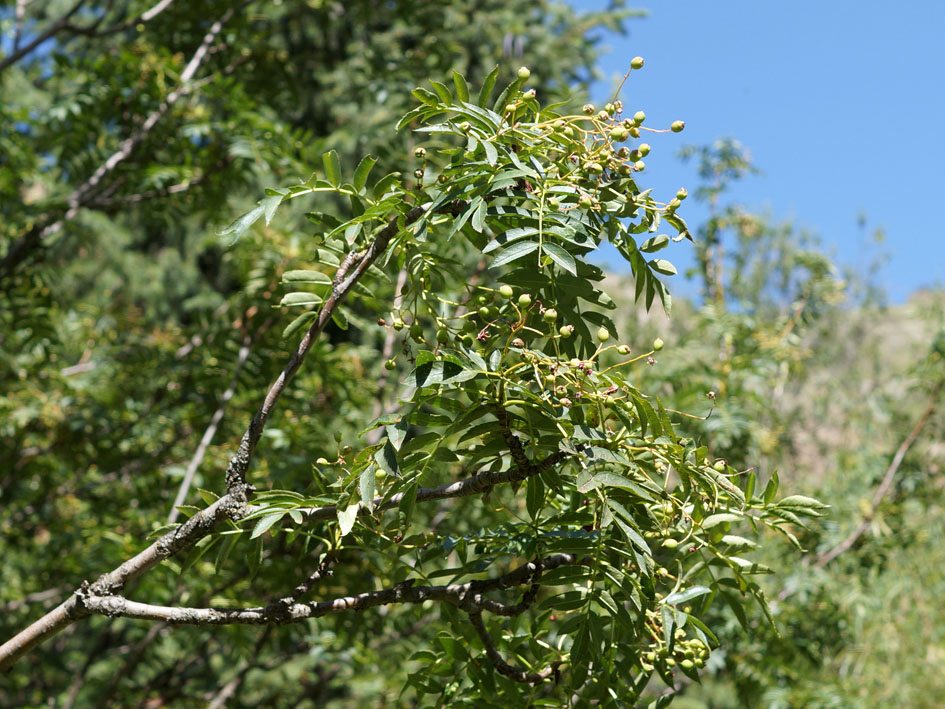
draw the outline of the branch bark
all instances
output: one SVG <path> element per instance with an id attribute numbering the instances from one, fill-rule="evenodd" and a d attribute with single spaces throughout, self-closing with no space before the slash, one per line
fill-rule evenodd
<path id="1" fill-rule="evenodd" d="M 574 554 L 560 554 L 529 562 L 500 577 L 441 586 L 414 585 L 412 580 L 384 590 L 374 591 L 317 602 L 285 604 L 277 601 L 267 606 L 240 609 L 179 607 L 161 606 L 138 602 L 116 595 L 97 595 L 80 591 L 81 602 L 86 611 L 110 617 L 122 617 L 160 621 L 184 625 L 225 625 L 238 624 L 259 625 L 291 623 L 350 610 L 359 611 L 378 606 L 402 603 L 420 604 L 430 600 L 447 602 L 472 612 L 481 612 L 484 606 L 482 594 L 494 590 L 504 589 L 529 583 L 538 573 L 565 565 L 572 565 L 585 563 Z"/>

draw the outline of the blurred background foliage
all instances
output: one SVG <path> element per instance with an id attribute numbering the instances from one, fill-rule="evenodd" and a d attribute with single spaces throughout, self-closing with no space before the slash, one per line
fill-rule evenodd
<path id="1" fill-rule="evenodd" d="M 595 65 L 595 28 L 624 29 L 636 14 L 616 4 L 605 12 L 578 15 L 564 4 L 513 0 L 172 2 L 143 19 L 151 3 L 32 1 L 0 4 L 3 56 L 0 72 L 0 394 L 0 633 L 7 638 L 82 582 L 129 557 L 164 522 L 198 442 L 232 381 L 237 384 L 187 502 L 200 505 L 198 488 L 217 489 L 239 435 L 293 345 L 279 337 L 288 320 L 277 309 L 280 273 L 310 256 L 312 227 L 299 210 L 246 234 L 236 248 L 214 234 L 268 188 L 309 176 L 324 150 L 336 148 L 349 170 L 366 152 L 379 157 L 378 172 L 414 170 L 411 135 L 393 131 L 416 86 L 458 70 L 475 86 L 498 63 L 506 81 L 524 64 L 541 96 L 568 98 L 579 106 Z M 699 301 L 677 300 L 671 317 L 637 314 L 626 286 L 621 339 L 642 352 L 656 335 L 667 342 L 655 365 L 640 370 L 641 384 L 660 393 L 668 408 L 710 417 L 680 424 L 738 470 L 755 469 L 761 485 L 777 470 L 784 490 L 803 491 L 833 504 L 829 518 L 799 541 L 809 552 L 802 563 L 782 539 L 768 538 L 759 559 L 794 571 L 764 580 L 782 635 L 776 636 L 761 619 L 715 608 L 724 648 L 713 655 L 699 684 L 687 686 L 674 705 L 687 708 L 940 706 L 945 693 L 945 629 L 938 600 L 945 596 L 944 415 L 936 404 L 945 372 L 945 296 L 920 292 L 903 305 L 887 306 L 866 273 L 849 272 L 826 257 L 812 232 L 738 207 L 738 179 L 754 169 L 738 143 L 724 141 L 683 151 L 701 167 L 691 194 L 710 203 L 712 217 L 697 231 Z M 438 642 L 429 619 L 416 610 L 385 609 L 276 628 L 183 628 L 95 617 L 55 638 L 0 682 L 1 706 L 411 706 L 414 695 L 402 692 L 411 653 Z M 319 342 L 269 424 L 254 467 L 254 480 L 289 489 L 311 483 L 313 461 L 353 442 L 384 398 L 383 337 L 356 322 Z M 237 605 L 249 598 L 266 600 L 299 582 L 299 553 L 283 537 L 219 564 L 198 550 L 140 579 L 135 593 L 156 603 Z M 368 562 L 352 562 L 327 581 L 326 593 L 342 593 L 371 579 Z M 871 502 L 896 452 L 927 410 L 928 416 L 875 509 Z M 229 14 L 189 82 L 180 80 L 214 22 Z M 823 566 L 817 560 L 865 523 L 865 530 L 848 549 Z M 18 50 L 57 26 L 46 42 L 11 63 Z M 97 171 L 117 154 L 125 155 L 96 180 Z"/>

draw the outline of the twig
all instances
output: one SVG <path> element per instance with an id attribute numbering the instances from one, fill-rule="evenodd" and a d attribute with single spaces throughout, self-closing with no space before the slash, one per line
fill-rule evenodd
<path id="1" fill-rule="evenodd" d="M 57 20 L 45 31 L 39 34 L 30 42 L 24 46 L 14 50 L 12 53 L 0 61 L 0 73 L 18 61 L 67 26 L 70 18 L 85 4 L 86 0 L 78 0 L 66 13 Z"/>
<path id="2" fill-rule="evenodd" d="M 940 396 L 945 385 L 944 380 L 935 387 L 928 405 L 917 421 L 914 427 L 902 442 L 896 452 L 880 484 L 877 488 L 872 499 L 870 507 L 860 523 L 850 535 L 831 549 L 819 555 L 815 566 L 821 568 L 835 559 L 841 554 L 849 550 L 868 529 L 871 521 L 881 503 L 890 490 L 895 476 L 907 452 L 936 410 L 940 403 Z"/>

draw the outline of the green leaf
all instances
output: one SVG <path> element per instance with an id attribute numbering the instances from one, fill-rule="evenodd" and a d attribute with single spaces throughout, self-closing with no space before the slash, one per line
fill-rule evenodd
<path id="1" fill-rule="evenodd" d="M 766 485 L 762 495 L 765 504 L 769 505 L 774 501 L 779 485 L 779 480 L 778 473 L 774 472 Z"/>
<path id="2" fill-rule="evenodd" d="M 539 475 L 533 475 L 527 479 L 526 492 L 526 508 L 532 520 L 537 518 L 544 505 L 545 492 L 544 485 Z"/>
<path id="3" fill-rule="evenodd" d="M 370 173 L 377 160 L 377 159 L 369 155 L 362 158 L 355 171 L 353 179 L 353 185 L 357 191 L 361 191 L 365 186 Z"/>
<path id="4" fill-rule="evenodd" d="M 331 283 L 331 277 L 324 273 L 318 271 L 308 270 L 289 270 L 282 275 L 282 283 Z"/>
<path id="5" fill-rule="evenodd" d="M 304 292 L 294 292 L 285 295 L 280 302 L 280 305 L 287 306 L 293 306 L 319 304 L 323 301 L 323 297 L 319 294 Z"/>
<path id="6" fill-rule="evenodd" d="M 453 383 L 465 381 L 478 375 L 478 371 L 466 369 L 452 361 L 444 360 L 428 362 L 418 366 L 403 380 L 403 384 L 413 387 L 421 387 L 447 383 Z"/>
<path id="7" fill-rule="evenodd" d="M 454 70 L 452 76 L 456 92 L 457 99 L 462 102 L 469 102 L 469 95 L 468 84 L 462 74 Z"/>
<path id="8" fill-rule="evenodd" d="M 545 243 L 543 248 L 545 253 L 559 266 L 573 275 L 577 276 L 577 269 L 575 261 L 572 255 L 560 246 L 552 243 Z"/>
<path id="9" fill-rule="evenodd" d="M 343 509 L 340 505 L 337 509 L 337 516 L 342 537 L 347 535 L 354 526 L 360 506 L 360 502 L 353 502 Z"/>
<path id="10" fill-rule="evenodd" d="M 712 591 L 708 587 L 696 585 L 685 590 L 676 592 L 669 595 L 664 599 L 663 603 L 670 605 L 676 605 L 681 604 L 703 595 L 710 593 Z"/>
<path id="11" fill-rule="evenodd" d="M 266 515 L 260 518 L 255 525 L 250 537 L 252 539 L 260 536 L 266 532 L 284 516 L 286 512 L 285 510 L 279 510 L 279 511 Z"/>
<path id="12" fill-rule="evenodd" d="M 387 440 L 383 446 L 375 453 L 374 458 L 377 463 L 384 471 L 393 476 L 400 477 L 400 471 L 395 448 L 391 441 Z M 389 426 L 388 429 L 394 428 Z"/>
<path id="13" fill-rule="evenodd" d="M 295 318 L 283 331 L 282 335 L 283 339 L 289 338 L 301 329 L 305 328 L 308 324 L 310 322 L 316 318 L 317 313 L 312 311 L 307 311 Z"/>
<path id="14" fill-rule="evenodd" d="M 359 489 L 361 500 L 361 504 L 369 511 L 373 511 L 374 507 L 374 500 L 376 488 L 376 468 L 370 464 L 361 474 L 359 481 Z"/>
<path id="15" fill-rule="evenodd" d="M 323 154 L 323 163 L 327 179 L 333 186 L 338 187 L 341 183 L 342 176 L 340 160 L 335 150 L 331 150 Z"/>
<path id="16" fill-rule="evenodd" d="M 804 510 L 805 511 L 816 511 L 829 509 L 829 505 L 823 503 L 816 499 L 799 495 L 791 495 L 779 501 L 776 506 L 782 508 L 794 509 L 796 511 Z"/>
<path id="17" fill-rule="evenodd" d="M 499 68 L 497 65 L 488 75 L 486 78 L 478 96 L 477 104 L 481 107 L 485 107 L 492 93 L 498 76 Z"/>
<path id="18" fill-rule="evenodd" d="M 676 275 L 677 271 L 676 267 L 670 262 L 664 259 L 654 259 L 649 262 L 654 270 L 664 275 Z"/>
<path id="19" fill-rule="evenodd" d="M 490 265 L 490 268 L 496 268 L 521 258 L 535 251 L 540 247 L 538 241 L 517 241 L 504 249 L 495 257 Z"/>

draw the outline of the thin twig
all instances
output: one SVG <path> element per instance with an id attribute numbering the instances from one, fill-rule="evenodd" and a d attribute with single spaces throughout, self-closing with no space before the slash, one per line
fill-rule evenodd
<path id="1" fill-rule="evenodd" d="M 473 612 L 468 614 L 472 625 L 483 643 L 489 659 L 498 672 L 517 682 L 536 684 L 543 682 L 554 674 L 557 668 L 557 664 L 550 666 L 539 672 L 535 673 L 526 672 L 507 663 L 498 651 L 492 638 L 485 627 L 481 612 Z"/>

